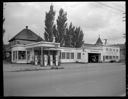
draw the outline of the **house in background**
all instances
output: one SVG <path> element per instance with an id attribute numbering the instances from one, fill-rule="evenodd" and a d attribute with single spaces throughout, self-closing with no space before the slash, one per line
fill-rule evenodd
<path id="1" fill-rule="evenodd" d="M 126 60 L 126 48 L 125 44 L 114 44 L 110 46 L 118 46 L 120 49 L 120 60 L 121 62 L 125 62 Z"/>
<path id="2" fill-rule="evenodd" d="M 35 33 L 29 29 L 28 30 L 28 26 L 26 26 L 26 28 L 21 31 L 11 39 L 9 41 L 10 46 L 12 46 L 18 44 L 28 44 L 41 41 L 44 41 L 42 38 Z"/>

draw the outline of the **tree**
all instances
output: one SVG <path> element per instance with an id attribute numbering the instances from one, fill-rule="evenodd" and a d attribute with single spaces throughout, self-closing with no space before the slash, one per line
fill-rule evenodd
<path id="1" fill-rule="evenodd" d="M 59 43 L 59 35 L 55 24 L 53 27 L 53 34 L 55 38 L 55 42 Z"/>
<path id="2" fill-rule="evenodd" d="M 71 22 L 69 26 L 66 30 L 66 34 L 65 47 L 73 47 L 73 42 L 72 41 L 75 30 L 75 26 L 71 25 L 73 24 Z"/>
<path id="3" fill-rule="evenodd" d="M 80 28 L 81 27 L 76 27 L 75 30 L 72 41 L 73 43 L 73 47 L 78 48 L 82 46 L 83 42 L 83 35 L 84 37 L 83 32 Z"/>
<path id="4" fill-rule="evenodd" d="M 55 11 L 53 9 L 53 5 L 50 6 L 50 11 L 47 13 L 46 11 L 45 24 L 45 28 L 44 37 L 46 41 L 51 42 L 52 42 L 53 38 L 53 28 L 55 16 Z"/>
<path id="5" fill-rule="evenodd" d="M 67 22 L 66 24 L 67 18 L 67 13 L 65 12 L 64 11 L 62 8 L 59 10 L 59 15 L 57 21 L 57 25 L 58 37 L 58 41 L 60 44 L 60 46 L 64 46 L 65 44 L 66 32 Z"/>

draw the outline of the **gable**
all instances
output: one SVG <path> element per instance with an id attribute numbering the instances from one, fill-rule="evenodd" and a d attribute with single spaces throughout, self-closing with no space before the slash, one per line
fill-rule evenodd
<path id="1" fill-rule="evenodd" d="M 24 29 L 16 35 L 11 39 L 8 41 L 10 42 L 14 40 L 23 40 L 34 41 L 38 41 L 36 42 L 41 41 L 43 41 L 43 39 L 35 33 L 29 29 L 27 28 Z"/>

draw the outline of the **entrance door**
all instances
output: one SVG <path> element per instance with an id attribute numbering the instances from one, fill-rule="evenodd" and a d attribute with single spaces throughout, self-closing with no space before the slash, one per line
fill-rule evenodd
<path id="1" fill-rule="evenodd" d="M 100 58 L 100 54 L 98 53 L 88 53 L 88 62 L 91 63 L 98 63 L 100 59 L 98 58 Z"/>

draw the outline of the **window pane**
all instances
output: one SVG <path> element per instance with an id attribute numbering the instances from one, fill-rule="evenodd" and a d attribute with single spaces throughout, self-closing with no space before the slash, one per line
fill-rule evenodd
<path id="1" fill-rule="evenodd" d="M 19 56 L 19 60 L 20 59 L 23 60 L 21 59 L 26 59 L 26 51 L 19 51 L 18 56 Z"/>
<path id="2" fill-rule="evenodd" d="M 71 59 L 74 59 L 74 53 L 71 53 Z"/>
<path id="3" fill-rule="evenodd" d="M 70 53 L 67 53 L 67 59 L 71 58 L 70 57 L 70 55 L 69 57 Z"/>
<path id="4" fill-rule="evenodd" d="M 77 59 L 81 59 L 81 53 L 77 53 Z"/>
<path id="5" fill-rule="evenodd" d="M 65 59 L 65 52 L 62 52 L 62 57 L 60 58 Z"/>
<path id="6" fill-rule="evenodd" d="M 106 56 L 106 59 L 108 59 L 108 56 Z"/>

